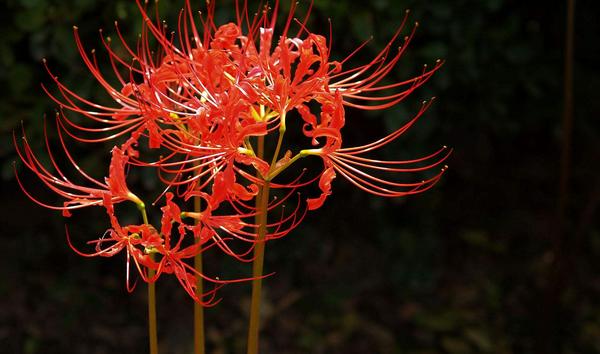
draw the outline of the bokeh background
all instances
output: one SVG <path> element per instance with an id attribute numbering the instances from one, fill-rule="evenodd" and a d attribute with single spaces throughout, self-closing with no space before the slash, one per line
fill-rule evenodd
<path id="1" fill-rule="evenodd" d="M 266 269 L 277 273 L 265 281 L 262 353 L 600 353 L 600 230 L 598 226 L 600 195 L 600 123 L 599 14 L 594 1 L 578 1 L 575 19 L 574 103 L 573 132 L 563 215 L 559 213 L 560 156 L 564 141 L 562 124 L 566 2 L 499 0 L 378 0 L 363 2 L 316 0 L 309 27 L 316 32 L 328 32 L 327 18 L 332 19 L 334 58 L 342 58 L 362 41 L 375 36 L 360 57 L 366 59 L 383 47 L 399 24 L 406 8 L 412 9 L 411 20 L 420 22 L 416 38 L 390 78 L 405 78 L 441 57 L 447 62 L 428 84 L 397 107 L 369 114 L 348 109 L 348 140 L 384 135 L 407 120 L 425 97 L 440 98 L 421 121 L 386 151 L 387 156 L 410 157 L 447 145 L 455 148 L 448 172 L 435 188 L 419 196 L 394 201 L 365 194 L 340 178 L 334 182 L 334 195 L 289 237 L 268 244 Z M 143 285 L 128 295 L 124 285 L 124 257 L 84 259 L 71 252 L 65 240 L 65 221 L 76 233 L 98 237 L 106 226 L 104 219 L 87 213 L 68 219 L 32 204 L 20 191 L 13 174 L 14 150 L 11 135 L 23 122 L 35 147 L 42 151 L 42 121 L 45 114 L 52 116 L 55 106 L 38 85 L 49 80 L 40 60 L 45 57 L 63 82 L 85 97 L 103 97 L 78 56 L 71 29 L 76 23 L 88 48 L 99 47 L 98 28 L 114 35 L 115 18 L 134 41 L 142 22 L 133 1 L 51 0 L 4 0 L 0 17 L 0 156 L 1 160 L 0 353 L 142 353 L 146 352 L 145 293 Z M 207 310 L 207 342 L 210 353 L 239 353 L 244 352 L 249 284 L 224 287 L 222 304 Z M 175 282 L 165 277 L 159 281 L 159 334 L 163 353 L 191 353 L 191 301 Z M 103 175 L 107 157 L 102 148 L 79 151 L 82 165 L 97 175 Z M 226 277 L 249 273 L 250 266 L 228 263 L 215 256 L 206 267 L 214 274 Z M 218 23 L 234 19 L 230 1 L 218 1 Z M 161 1 L 163 17 L 171 20 L 183 1 Z"/>

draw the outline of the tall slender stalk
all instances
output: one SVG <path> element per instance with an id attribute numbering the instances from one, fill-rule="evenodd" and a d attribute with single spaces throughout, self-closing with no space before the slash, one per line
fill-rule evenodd
<path id="1" fill-rule="evenodd" d="M 255 279 L 252 283 L 252 294 L 247 349 L 248 353 L 258 353 L 259 326 L 260 304 L 262 282 L 256 278 L 258 272 L 262 275 L 262 271 L 264 260 L 264 234 L 266 231 L 266 206 L 265 212 L 261 212 L 264 192 L 265 192 L 265 187 L 260 188 L 256 198 L 256 204 L 257 214 L 255 217 L 255 223 L 257 227 L 256 231 L 258 239 L 254 249 L 253 274 Z M 264 157 L 265 143 L 263 135 L 257 138 L 257 157 L 261 159 Z M 263 236 L 261 237 L 261 231 L 263 220 L 265 226 L 263 230 Z M 266 203 L 268 203 L 268 183 L 266 186 L 267 190 Z M 260 269 L 258 269 L 258 258 L 260 252 Z M 256 176 L 260 178 L 258 171 Z"/>
<path id="2" fill-rule="evenodd" d="M 148 324 L 149 336 L 150 354 L 158 354 L 157 326 L 156 311 L 155 282 L 148 282 Z M 150 269 L 148 271 L 148 277 L 150 278 L 154 276 L 155 274 L 154 270 Z M 150 256 L 152 259 L 153 257 L 151 254 Z"/>
<path id="3" fill-rule="evenodd" d="M 194 354 L 204 354 L 205 352 L 204 318 L 204 309 L 202 305 L 194 301 Z M 202 254 L 200 251 L 194 258 L 194 267 L 197 273 L 201 274 L 203 269 L 202 262 Z M 201 277 L 197 275 L 197 283 L 196 294 L 200 297 L 203 293 L 203 281 Z M 194 211 L 198 213 L 200 212 L 200 197 L 194 197 Z M 200 219 L 195 222 L 200 222 Z M 200 240 L 196 241 L 200 243 Z"/>
<path id="4" fill-rule="evenodd" d="M 150 354 L 158 354 L 157 324 L 156 311 L 156 301 L 155 282 L 151 280 L 148 284 L 148 326 Z M 149 224 L 147 215 L 145 207 L 142 202 L 138 207 L 142 215 L 143 220 L 144 224 Z M 155 276 L 155 271 L 152 269 L 148 269 L 148 278 L 150 279 Z M 154 255 L 150 252 L 149 256 L 153 261 Z"/>
<path id="5" fill-rule="evenodd" d="M 260 191 L 258 199 L 258 233 L 254 251 L 253 271 L 252 292 L 247 349 L 247 354 L 258 354 L 260 318 L 260 310 L 262 287 L 262 280 L 264 259 L 265 241 L 269 194 L 269 182 L 265 181 Z"/>

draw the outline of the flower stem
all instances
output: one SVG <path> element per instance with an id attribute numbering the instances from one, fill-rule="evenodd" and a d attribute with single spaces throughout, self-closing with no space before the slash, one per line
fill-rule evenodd
<path id="1" fill-rule="evenodd" d="M 247 354 L 258 354 L 259 334 L 259 328 L 260 310 L 262 286 L 262 281 L 264 257 L 265 241 L 268 208 L 269 192 L 269 182 L 265 181 L 259 192 L 257 207 L 258 219 L 258 231 L 257 238 L 254 250 L 253 273 L 252 292 L 247 350 Z"/>
<path id="2" fill-rule="evenodd" d="M 284 135 L 286 131 L 286 126 L 285 122 L 286 116 L 285 111 L 283 114 L 282 112 L 280 119 L 281 119 L 281 123 L 280 123 L 278 139 L 274 154 L 273 155 L 271 165 L 273 167 L 275 166 L 277 161 L 282 144 Z"/>
<path id="3" fill-rule="evenodd" d="M 259 136 L 257 142 L 257 157 L 261 159 L 263 159 L 264 155 L 265 145 L 263 136 Z"/>
<path id="4" fill-rule="evenodd" d="M 148 323 L 150 354 L 158 354 L 157 326 L 156 311 L 156 302 L 155 281 L 149 281 L 148 284 Z M 139 203 L 138 207 L 142 215 L 143 220 L 144 224 L 149 224 L 147 215 L 144 203 Z M 152 269 L 148 269 L 148 279 L 151 280 L 154 276 L 156 272 Z M 151 260 L 154 260 L 154 256 L 151 252 L 149 256 Z"/>
<path id="5" fill-rule="evenodd" d="M 205 352 L 204 320 L 204 309 L 202 305 L 194 301 L 194 354 L 204 354 Z M 202 255 L 200 251 L 194 258 L 194 268 L 198 274 L 202 274 Z M 201 277 L 197 275 L 197 283 L 196 292 L 197 296 L 201 297 L 203 293 L 203 282 Z M 198 214 L 200 211 L 200 197 L 194 197 L 194 209 Z M 195 222 L 200 222 L 200 219 Z M 196 241 L 200 243 L 200 240 Z"/>
<path id="6" fill-rule="evenodd" d="M 158 354 L 157 326 L 156 313 L 156 306 L 155 285 L 155 281 L 148 282 L 148 306 L 149 336 L 150 354 Z M 155 271 L 149 268 L 148 273 L 148 277 L 151 278 L 155 275 Z M 149 256 L 153 259 L 153 254 Z"/>

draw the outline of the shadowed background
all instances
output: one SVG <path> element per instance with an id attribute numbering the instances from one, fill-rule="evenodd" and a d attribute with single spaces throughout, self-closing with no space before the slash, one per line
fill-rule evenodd
<path id="1" fill-rule="evenodd" d="M 366 194 L 339 177 L 334 182 L 333 195 L 289 237 L 267 244 L 266 271 L 277 273 L 265 281 L 262 353 L 600 353 L 600 235 L 598 224 L 600 144 L 599 53 L 600 16 L 591 2 L 579 1 L 575 19 L 575 109 L 569 184 L 564 222 L 558 216 L 566 5 L 532 1 L 498 0 L 374 0 L 370 4 L 317 0 L 308 27 L 315 32 L 328 34 L 327 18 L 333 22 L 333 58 L 341 59 L 372 34 L 374 38 L 361 55 L 363 60 L 376 54 L 396 30 L 407 8 L 412 9 L 411 22 L 420 21 L 417 35 L 390 79 L 404 79 L 441 57 L 447 63 L 422 89 L 395 108 L 368 114 L 348 108 L 346 134 L 348 141 L 366 141 L 394 130 L 411 117 L 422 100 L 437 95 L 438 101 L 415 126 L 383 153 L 388 157 L 409 158 L 447 145 L 455 148 L 448 172 L 436 187 L 421 195 L 404 199 L 385 199 Z M 64 221 L 84 240 L 101 236 L 107 222 L 93 213 L 80 213 L 69 219 L 33 204 L 20 191 L 13 174 L 14 151 L 11 134 L 23 122 L 37 151 L 43 152 L 42 116 L 53 116 L 55 105 L 40 89 L 39 82 L 49 82 L 40 60 L 45 57 L 64 83 L 84 97 L 104 97 L 77 54 L 71 28 L 77 24 L 87 48 L 100 48 L 98 28 L 114 36 L 113 22 L 116 18 L 133 42 L 141 24 L 135 4 L 129 1 L 53 0 L 6 0 L 0 23 L 0 127 L 2 256 L 0 262 L 0 353 L 144 353 L 146 346 L 146 305 L 143 285 L 130 294 L 125 291 L 124 257 L 84 259 L 70 250 L 65 240 Z M 213 353 L 239 353 L 244 351 L 250 285 L 230 285 L 221 290 L 222 303 L 206 311 L 208 349 Z M 192 350 L 192 302 L 174 280 L 163 277 L 158 284 L 159 339 L 164 353 L 186 353 Z M 77 150 L 82 166 L 98 177 L 106 171 L 107 147 L 97 147 Z M 207 271 L 230 278 L 250 273 L 250 267 L 216 257 L 207 259 Z M 219 25 L 235 18 L 230 1 L 217 3 Z M 160 11 L 171 23 L 182 2 L 163 2 Z M 34 193 L 38 192 L 34 178 L 24 175 Z"/>

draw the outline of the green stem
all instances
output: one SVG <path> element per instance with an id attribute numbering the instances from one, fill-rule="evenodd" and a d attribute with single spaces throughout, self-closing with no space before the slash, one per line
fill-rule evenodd
<path id="1" fill-rule="evenodd" d="M 279 129 L 279 133 L 278 140 L 272 159 L 271 164 L 272 168 L 275 166 L 279 155 L 283 140 L 284 135 L 286 131 L 286 116 L 285 112 L 283 112 L 280 117 L 281 121 Z"/>
<path id="2" fill-rule="evenodd" d="M 271 166 L 275 166 L 277 161 L 278 156 L 280 152 L 285 131 L 280 131 L 279 134 L 278 140 L 274 154 L 272 158 L 271 165 Z"/>
<path id="3" fill-rule="evenodd" d="M 257 157 L 261 159 L 264 157 L 264 148 L 265 150 L 264 136 L 259 136 L 257 140 Z"/>
<path id="4" fill-rule="evenodd" d="M 258 354 L 259 334 L 259 326 L 262 285 L 262 281 L 264 258 L 265 240 L 268 208 L 269 192 L 269 182 L 265 181 L 260 191 L 258 202 L 258 233 L 254 251 L 253 271 L 252 292 L 248 338 L 247 354 Z"/>
<path id="5" fill-rule="evenodd" d="M 148 308 L 149 334 L 150 354 L 158 354 L 157 326 L 156 311 L 155 282 L 148 282 Z M 149 268 L 148 273 L 148 278 L 154 277 L 155 271 Z M 153 259 L 153 255 L 151 253 L 150 258 Z"/>
<path id="6" fill-rule="evenodd" d="M 286 163 L 277 168 L 271 170 L 266 178 L 267 181 L 270 181 L 294 163 L 299 159 L 309 155 L 317 155 L 321 154 L 321 149 L 305 149 L 307 150 L 302 150 L 296 155 L 292 158 Z"/>
<path id="7" fill-rule="evenodd" d="M 148 323 L 150 354 L 158 354 L 157 326 L 156 311 L 156 300 L 155 283 L 156 282 L 152 281 L 148 283 Z M 144 224 L 149 224 L 144 202 L 139 202 L 138 207 L 142 215 L 143 220 Z M 150 279 L 155 276 L 155 271 L 152 269 L 148 269 L 148 278 Z M 151 252 L 149 256 L 151 260 L 154 260 L 154 256 Z"/>
<path id="8" fill-rule="evenodd" d="M 194 302 L 194 354 L 204 354 L 205 352 L 204 320 L 204 309 L 202 305 L 197 302 Z M 202 264 L 202 254 L 199 252 L 194 258 L 194 268 L 198 274 L 201 274 L 203 269 Z M 201 297 L 203 293 L 203 282 L 201 277 L 197 275 L 197 285 L 196 292 L 197 296 Z M 194 197 L 194 209 L 198 214 L 200 211 L 200 197 Z M 199 223 L 200 219 L 195 222 Z"/>

